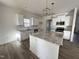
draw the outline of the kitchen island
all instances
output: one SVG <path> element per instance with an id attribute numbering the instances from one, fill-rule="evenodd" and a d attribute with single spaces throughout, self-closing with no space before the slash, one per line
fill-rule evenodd
<path id="1" fill-rule="evenodd" d="M 61 45 L 63 45 L 63 33 L 59 32 L 43 33 L 42 31 L 42 33 L 34 34 L 30 34 L 30 50 L 40 59 L 58 59 L 59 51 L 60 44 Z"/>

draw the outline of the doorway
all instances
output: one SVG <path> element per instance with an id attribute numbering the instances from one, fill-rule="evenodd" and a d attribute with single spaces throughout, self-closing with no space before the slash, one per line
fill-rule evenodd
<path id="1" fill-rule="evenodd" d="M 79 43 L 79 15 L 77 14 L 76 22 L 75 26 L 74 35 L 74 41 L 75 43 Z"/>

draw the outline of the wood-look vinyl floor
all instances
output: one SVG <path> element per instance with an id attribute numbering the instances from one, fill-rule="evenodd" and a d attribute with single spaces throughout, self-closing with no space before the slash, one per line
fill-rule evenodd
<path id="1" fill-rule="evenodd" d="M 60 47 L 59 55 L 59 59 L 79 59 L 79 44 L 73 43 L 66 40 L 65 39 L 63 43 L 64 45 Z"/>
<path id="2" fill-rule="evenodd" d="M 27 40 L 25 41 L 21 41 L 23 42 L 16 41 L 3 45 L 0 46 L 0 59 L 38 59 L 38 57 L 33 54 L 29 49 L 29 41 Z"/>
<path id="3" fill-rule="evenodd" d="M 26 40 L 21 42 L 17 41 L 16 41 L 6 44 L 0 46 L 0 59 L 40 59 L 32 53 L 29 49 L 30 45 L 29 44 L 29 40 Z M 66 40 L 64 40 L 64 45 L 60 47 L 59 54 L 59 59 L 79 59 L 79 44 L 75 44 L 70 42 Z"/>

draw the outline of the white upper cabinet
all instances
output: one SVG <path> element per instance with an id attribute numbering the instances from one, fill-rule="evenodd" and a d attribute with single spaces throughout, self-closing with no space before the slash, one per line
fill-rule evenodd
<path id="1" fill-rule="evenodd" d="M 61 15 L 63 16 L 58 16 L 53 18 L 52 21 L 53 19 L 52 24 L 52 26 L 56 26 L 56 27 L 60 26 L 65 27 L 71 25 L 69 24 L 70 22 L 70 16 L 65 16 Z M 66 24 L 62 25 L 56 25 L 57 22 L 64 22 Z"/>

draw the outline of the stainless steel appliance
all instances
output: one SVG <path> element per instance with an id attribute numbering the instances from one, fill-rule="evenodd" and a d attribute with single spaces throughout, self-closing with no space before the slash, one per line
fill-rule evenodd
<path id="1" fill-rule="evenodd" d="M 58 32 L 64 32 L 64 28 L 62 27 L 57 27 L 55 31 Z"/>

